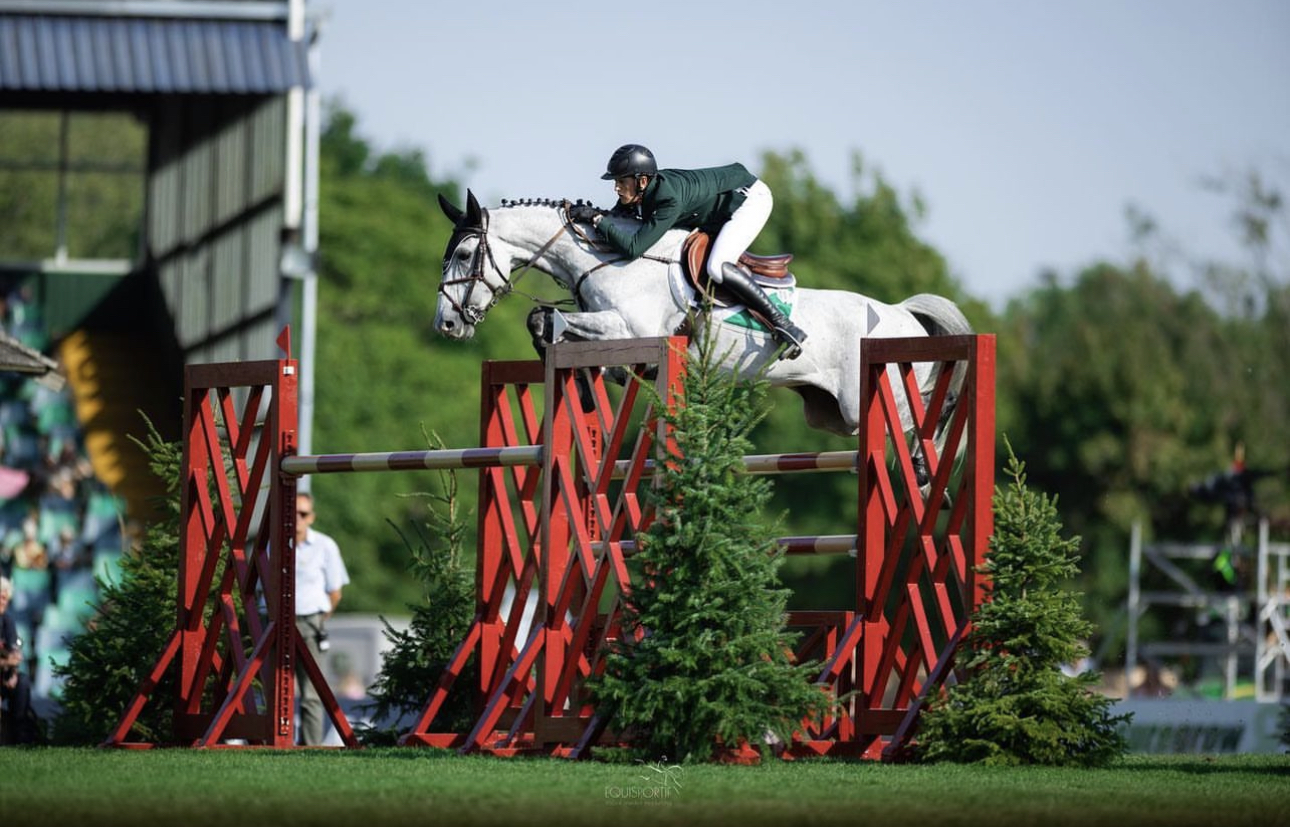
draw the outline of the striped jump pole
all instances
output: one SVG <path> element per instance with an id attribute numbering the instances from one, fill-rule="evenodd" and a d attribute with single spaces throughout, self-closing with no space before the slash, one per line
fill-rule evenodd
<path id="1" fill-rule="evenodd" d="M 544 448 L 540 445 L 524 446 L 336 454 L 287 456 L 281 462 L 281 472 L 294 476 L 335 473 L 365 473 L 391 471 L 445 470 L 523 466 L 542 466 Z M 836 471 L 856 471 L 858 451 L 831 451 L 807 453 L 779 453 L 743 456 L 743 462 L 746 473 L 757 475 L 777 475 L 793 473 Z M 614 479 L 625 479 L 630 469 L 630 461 L 620 460 L 615 463 Z M 655 468 L 655 460 L 647 460 L 644 467 L 649 472 Z"/>
<path id="2" fill-rule="evenodd" d="M 366 473 L 391 471 L 456 470 L 514 467 L 541 467 L 544 460 L 543 445 L 524 446 L 311 455 L 286 456 L 281 463 L 282 473 L 294 476 L 340 473 Z M 743 457 L 744 472 L 755 475 L 778 475 L 818 472 L 856 471 L 858 451 L 830 451 L 747 455 Z M 787 555 L 857 554 L 858 537 L 854 534 L 839 535 L 802 535 L 777 538 L 777 545 Z M 625 479 L 630 471 L 630 460 L 617 460 L 612 478 Z M 622 553 L 629 555 L 636 551 L 636 541 L 626 540 L 619 543 Z M 654 459 L 644 462 L 645 471 L 651 474 L 656 466 Z M 603 551 L 607 544 L 597 543 L 592 546 Z"/>
<path id="3" fill-rule="evenodd" d="M 779 475 L 797 473 L 843 471 L 856 472 L 859 453 L 856 451 L 829 451 L 827 452 L 777 453 L 754 455 L 745 455 L 742 459 L 745 472 L 755 475 Z M 626 475 L 630 464 L 626 461 L 619 461 L 616 466 L 614 479 L 621 478 Z M 645 470 L 652 471 L 655 466 L 653 459 L 645 463 Z"/>
<path id="4" fill-rule="evenodd" d="M 776 543 L 787 555 L 837 554 L 850 554 L 853 558 L 857 553 L 857 534 L 840 534 L 838 535 L 808 535 L 788 536 L 777 538 Z M 614 543 L 624 554 L 629 555 L 637 551 L 637 543 L 633 540 L 624 540 Z M 610 544 L 602 542 L 592 543 L 592 548 L 603 551 Z"/>
<path id="5" fill-rule="evenodd" d="M 314 455 L 297 455 L 285 457 L 281 463 L 282 473 L 294 476 L 337 473 L 366 473 L 391 471 L 454 470 L 515 467 L 541 467 L 544 460 L 543 445 L 524 446 Z M 745 472 L 754 475 L 777 475 L 817 472 L 856 471 L 858 451 L 832 451 L 747 455 L 742 458 Z M 855 534 L 840 535 L 802 535 L 777 538 L 777 543 L 784 553 L 791 555 L 846 554 L 856 557 L 858 538 Z M 630 471 L 630 460 L 615 461 L 613 479 L 625 479 Z M 626 540 L 618 544 L 625 555 L 636 552 L 636 541 Z M 644 464 L 646 472 L 653 472 L 656 462 L 648 459 Z M 603 550 L 606 544 L 598 543 L 594 547 Z"/>
<path id="6" fill-rule="evenodd" d="M 281 472 L 295 476 L 334 473 L 364 473 L 388 471 L 441 470 L 529 466 L 541 466 L 543 458 L 542 445 L 527 446 L 491 447 L 456 449 L 314 455 L 297 455 L 284 458 L 281 463 Z"/>

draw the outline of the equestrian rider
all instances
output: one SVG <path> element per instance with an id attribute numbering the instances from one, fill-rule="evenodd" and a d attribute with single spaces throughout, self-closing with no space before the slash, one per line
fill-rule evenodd
<path id="1" fill-rule="evenodd" d="M 630 144 L 618 148 L 610 157 L 603 180 L 612 180 L 619 201 L 612 214 L 636 217 L 641 223 L 635 230 L 612 222 L 602 222 L 601 212 L 579 217 L 588 218 L 610 245 L 631 259 L 639 258 L 671 228 L 703 229 L 713 236 L 706 272 L 713 282 L 725 285 L 739 300 L 771 323 L 774 340 L 785 347 L 780 358 L 797 359 L 806 335 L 773 303 L 738 259 L 748 249 L 768 220 L 774 203 L 770 188 L 739 163 L 692 170 L 658 169 L 654 155 L 645 146 Z"/>

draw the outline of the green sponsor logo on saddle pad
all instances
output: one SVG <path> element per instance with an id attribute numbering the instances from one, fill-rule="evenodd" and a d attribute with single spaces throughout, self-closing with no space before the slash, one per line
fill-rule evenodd
<path id="1" fill-rule="evenodd" d="M 746 307 L 742 307 L 738 312 L 732 313 L 721 318 L 721 323 L 733 326 L 763 332 L 769 332 L 768 327 L 750 313 Z M 785 294 L 790 301 L 792 297 L 793 290 L 768 290 L 768 296 L 772 303 L 782 312 L 791 318 L 792 308 L 791 302 L 781 298 L 781 294 Z"/>

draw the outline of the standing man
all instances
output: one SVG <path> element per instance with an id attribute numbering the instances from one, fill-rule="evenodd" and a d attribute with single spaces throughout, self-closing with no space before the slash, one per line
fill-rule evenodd
<path id="1" fill-rule="evenodd" d="M 31 705 L 31 687 L 27 677 L 21 670 L 23 662 L 22 642 L 17 633 L 16 624 L 8 609 L 13 592 L 13 584 L 7 577 L 0 577 L 0 696 L 9 701 L 8 717 L 15 731 L 6 735 L 6 741 L 19 744 L 30 744 L 36 741 L 36 727 Z"/>
<path id="2" fill-rule="evenodd" d="M 332 538 L 311 528 L 315 520 L 314 500 L 309 493 L 298 493 L 297 498 L 295 588 L 297 630 L 317 663 L 322 666 L 321 653 L 329 648 L 325 623 L 340 602 L 343 587 L 350 581 L 337 544 Z M 300 743 L 309 746 L 322 745 L 324 738 L 323 702 L 298 659 L 295 674 L 301 697 L 300 728 Z"/>

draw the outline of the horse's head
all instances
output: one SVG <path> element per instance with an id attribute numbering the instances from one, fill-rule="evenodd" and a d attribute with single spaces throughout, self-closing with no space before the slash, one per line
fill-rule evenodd
<path id="1" fill-rule="evenodd" d="M 440 194 L 439 205 L 455 226 L 444 254 L 435 328 L 440 334 L 459 339 L 469 339 L 492 306 L 514 289 L 517 282 L 531 269 L 546 273 L 573 292 L 577 278 L 603 265 L 600 249 L 588 236 L 589 226 L 577 227 L 569 216 L 569 209 L 576 205 L 566 200 L 534 199 L 501 202 L 501 208 L 491 213 L 482 207 L 468 189 L 466 209 L 461 210 Z"/>
<path id="2" fill-rule="evenodd" d="M 440 334 L 459 339 L 470 338 L 491 307 L 510 290 L 510 251 L 497 249 L 501 245 L 489 235 L 490 214 L 480 206 L 472 191 L 468 190 L 466 210 L 461 210 L 440 194 L 439 202 L 444 214 L 454 223 L 454 230 L 448 242 L 443 259 L 435 328 Z"/>

